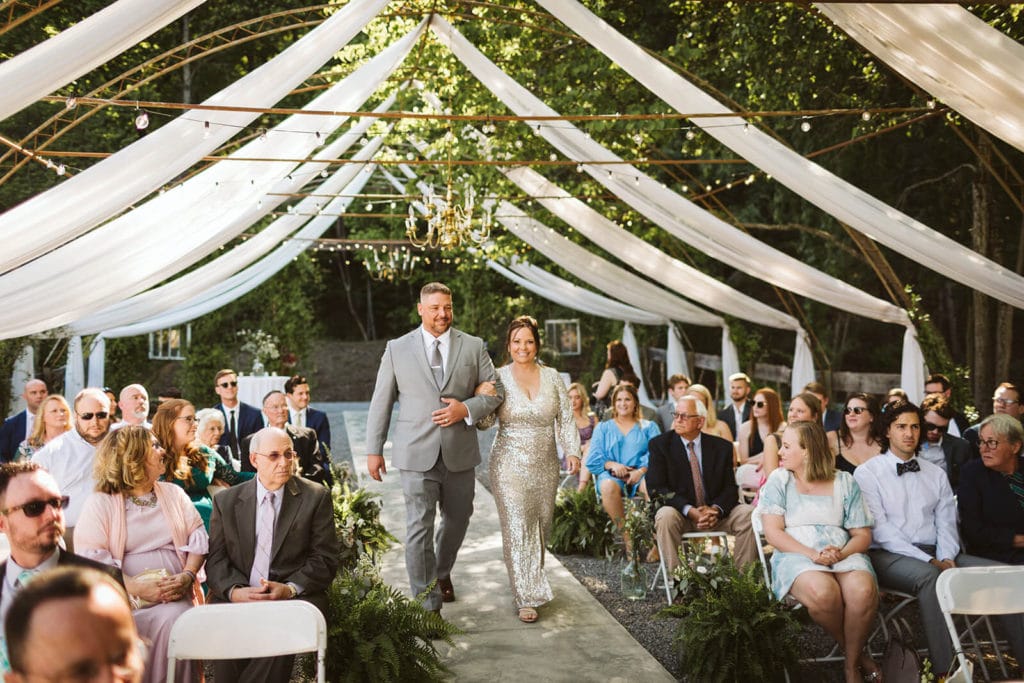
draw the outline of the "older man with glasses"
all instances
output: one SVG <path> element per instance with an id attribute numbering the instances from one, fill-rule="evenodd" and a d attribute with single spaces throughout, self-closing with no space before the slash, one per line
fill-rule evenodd
<path id="1" fill-rule="evenodd" d="M 332 482 L 329 471 L 329 463 L 325 462 L 319 447 L 319 441 L 316 433 L 312 428 L 302 427 L 287 422 L 289 415 L 289 410 L 284 392 L 274 390 L 265 395 L 263 402 L 263 412 L 268 426 L 283 430 L 292 439 L 292 448 L 296 455 L 300 475 L 308 479 L 330 486 Z M 255 463 L 250 459 L 251 442 L 255 435 L 242 439 L 241 445 L 242 459 L 242 471 L 256 472 Z"/>
<path id="2" fill-rule="evenodd" d="M 90 387 L 82 390 L 74 399 L 73 410 L 75 414 L 74 429 L 52 440 L 34 454 L 32 461 L 38 463 L 53 475 L 61 489 L 71 498 L 71 503 L 65 511 L 66 530 L 65 539 L 68 548 L 73 550 L 73 532 L 85 500 L 94 490 L 93 466 L 97 446 L 108 433 L 110 425 L 110 400 L 102 389 Z"/>
<path id="3" fill-rule="evenodd" d="M 120 571 L 59 549 L 59 542 L 64 532 L 64 511 L 68 504 L 68 497 L 62 495 L 55 479 L 37 463 L 20 462 L 0 465 L 0 531 L 7 537 L 10 547 L 10 557 L 0 565 L 0 624 L 2 624 L 16 593 L 38 574 L 60 566 L 87 566 L 109 573 L 121 582 Z M 0 638 L 0 663 L 5 671 L 9 670 L 5 639 Z"/>

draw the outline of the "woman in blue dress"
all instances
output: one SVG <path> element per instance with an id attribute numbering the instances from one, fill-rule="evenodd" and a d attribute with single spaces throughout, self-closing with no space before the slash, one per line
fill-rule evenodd
<path id="1" fill-rule="evenodd" d="M 599 497 L 606 512 L 620 530 L 623 524 L 624 508 L 623 495 L 633 497 L 641 487 L 641 482 L 647 470 L 649 457 L 648 442 L 661 432 L 657 423 L 641 419 L 638 395 L 635 387 L 629 384 L 619 384 L 611 391 L 611 406 L 613 417 L 600 423 L 594 428 L 586 459 L 586 467 L 594 476 Z"/>
<path id="2" fill-rule="evenodd" d="M 820 421 L 792 422 L 783 433 L 779 468 L 772 472 L 762 490 L 758 507 L 767 541 L 776 549 L 772 557 L 772 590 L 780 600 L 788 594 L 804 605 L 812 619 L 836 639 L 846 653 L 844 672 L 847 683 L 862 681 L 864 676 L 874 681 L 880 675 L 878 667 L 864 650 L 878 606 L 877 582 L 866 552 L 870 545 L 872 520 L 855 481 L 849 473 L 836 470 L 826 434 Z"/>

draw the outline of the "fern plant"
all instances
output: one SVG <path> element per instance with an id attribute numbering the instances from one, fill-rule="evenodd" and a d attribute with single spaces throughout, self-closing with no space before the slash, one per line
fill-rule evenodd
<path id="1" fill-rule="evenodd" d="M 558 490 L 552 525 L 547 547 L 553 552 L 561 554 L 587 554 L 597 557 L 606 556 L 614 549 L 615 539 L 614 525 L 594 496 L 592 489 L 588 488 L 581 492 L 571 487 Z"/>
<path id="2" fill-rule="evenodd" d="M 683 673 L 690 679 L 715 683 L 784 680 L 786 669 L 794 667 L 798 658 L 797 643 L 800 627 L 790 611 L 776 600 L 764 583 L 758 564 L 752 563 L 741 571 L 727 554 L 705 556 L 699 547 L 682 553 L 682 563 L 676 571 L 681 599 L 678 603 L 662 610 L 658 616 L 680 618 L 674 641 Z"/>
<path id="3" fill-rule="evenodd" d="M 377 500 L 380 495 L 361 488 L 354 488 L 350 485 L 351 477 L 347 467 L 334 466 L 335 484 L 332 490 L 332 497 L 336 532 L 340 542 L 340 564 L 343 569 L 353 567 L 361 555 L 366 554 L 373 563 L 398 540 L 384 527 L 380 520 L 381 503 Z"/>
<path id="4" fill-rule="evenodd" d="M 450 673 L 441 660 L 433 638 L 453 646 L 452 637 L 461 631 L 438 614 L 425 609 L 419 601 L 411 600 L 396 589 L 384 583 L 369 558 L 363 555 L 351 571 L 341 571 L 328 590 L 328 639 L 326 661 L 327 681 L 370 683 L 397 681 L 443 681 Z M 311 677 L 315 674 L 310 663 L 303 660 L 306 676 Z"/>

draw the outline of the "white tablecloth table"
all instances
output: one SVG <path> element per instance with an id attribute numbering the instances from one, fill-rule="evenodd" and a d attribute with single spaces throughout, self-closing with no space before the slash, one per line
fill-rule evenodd
<path id="1" fill-rule="evenodd" d="M 238 396 L 239 400 L 262 410 L 263 397 L 272 390 L 284 391 L 284 387 L 288 377 L 275 375 L 257 376 L 243 376 L 238 376 L 239 390 Z"/>

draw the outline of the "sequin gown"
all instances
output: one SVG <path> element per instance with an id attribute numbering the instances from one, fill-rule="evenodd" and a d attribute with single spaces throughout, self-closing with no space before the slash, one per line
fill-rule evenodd
<path id="1" fill-rule="evenodd" d="M 541 367 L 540 390 L 532 401 L 512 378 L 511 365 L 496 370 L 505 390 L 505 401 L 495 412 L 500 426 L 491 451 L 489 466 L 491 485 L 502 529 L 503 553 L 517 609 L 542 605 L 552 599 L 552 592 L 543 570 L 545 545 L 552 521 L 559 476 L 559 465 L 555 438 L 566 454 L 578 455 L 580 451 L 579 431 L 576 426 L 566 388 L 559 374 L 551 368 Z"/>

